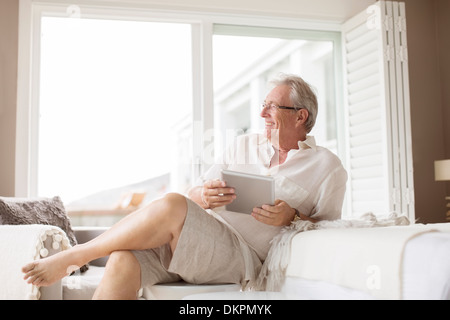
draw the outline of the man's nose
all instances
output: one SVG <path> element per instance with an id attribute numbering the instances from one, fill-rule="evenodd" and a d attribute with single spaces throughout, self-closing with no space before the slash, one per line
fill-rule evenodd
<path id="1" fill-rule="evenodd" d="M 260 116 L 264 118 L 268 116 L 267 110 L 268 109 L 264 107 L 264 109 L 263 107 L 260 113 Z"/>

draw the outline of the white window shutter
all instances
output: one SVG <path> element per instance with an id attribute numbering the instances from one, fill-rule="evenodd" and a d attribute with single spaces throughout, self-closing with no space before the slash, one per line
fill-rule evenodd
<path id="1" fill-rule="evenodd" d="M 347 207 L 351 216 L 358 216 L 366 212 L 372 212 L 378 215 L 386 215 L 392 212 L 408 215 L 409 219 L 414 219 L 411 141 L 409 103 L 405 11 L 404 4 L 392 1 L 379 1 L 343 24 L 342 32 L 344 53 L 345 100 L 346 126 L 347 169 L 349 173 L 349 183 Z"/>

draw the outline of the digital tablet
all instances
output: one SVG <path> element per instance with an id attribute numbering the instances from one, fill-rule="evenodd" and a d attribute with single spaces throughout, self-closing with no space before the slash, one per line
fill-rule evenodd
<path id="1" fill-rule="evenodd" d="M 274 178 L 270 176 L 251 174 L 227 170 L 222 170 L 222 180 L 226 182 L 227 186 L 235 188 L 236 199 L 230 204 L 226 205 L 226 210 L 231 211 L 249 214 L 252 212 L 254 207 L 260 207 L 264 204 L 268 204 L 273 205 L 275 201 L 275 189 Z"/>

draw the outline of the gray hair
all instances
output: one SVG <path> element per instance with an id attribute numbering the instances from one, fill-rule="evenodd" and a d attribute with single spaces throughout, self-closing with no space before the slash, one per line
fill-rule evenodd
<path id="1" fill-rule="evenodd" d="M 308 134 L 311 131 L 315 124 L 317 116 L 318 110 L 318 104 L 316 95 L 312 87 L 300 77 L 295 75 L 281 74 L 278 78 L 271 81 L 270 83 L 276 86 L 285 85 L 289 86 L 291 88 L 290 93 L 290 99 L 294 107 L 298 110 L 302 108 L 306 109 L 309 115 L 307 120 L 305 124 L 305 128 Z"/>

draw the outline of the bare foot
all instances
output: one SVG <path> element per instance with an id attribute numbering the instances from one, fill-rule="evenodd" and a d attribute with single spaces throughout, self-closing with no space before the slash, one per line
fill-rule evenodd
<path id="1" fill-rule="evenodd" d="M 36 260 L 27 264 L 22 268 L 22 272 L 25 273 L 24 278 L 27 282 L 37 286 L 49 286 L 78 269 L 79 269 L 79 266 L 67 264 L 65 261 L 64 257 L 62 257 L 57 254 L 40 260 Z"/>

